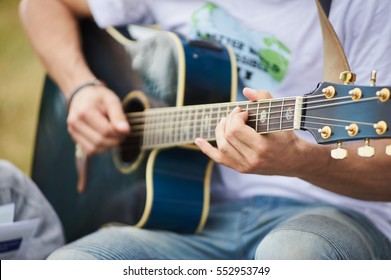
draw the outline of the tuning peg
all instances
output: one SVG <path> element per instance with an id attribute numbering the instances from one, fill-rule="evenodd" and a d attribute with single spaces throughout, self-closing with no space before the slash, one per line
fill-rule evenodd
<path id="1" fill-rule="evenodd" d="M 352 100 L 357 100 L 361 99 L 362 95 L 362 92 L 360 88 L 354 88 L 354 89 L 349 91 L 349 95 L 351 96 Z"/>
<path id="2" fill-rule="evenodd" d="M 386 146 L 386 154 L 389 156 L 391 156 L 391 145 L 387 145 L 389 146 Z"/>
<path id="3" fill-rule="evenodd" d="M 337 147 L 336 149 L 331 150 L 331 157 L 335 159 L 343 159 L 347 157 L 348 155 L 348 153 L 346 149 L 342 148 L 342 142 L 338 142 Z"/>
<path id="4" fill-rule="evenodd" d="M 329 86 L 323 89 L 322 90 L 322 91 L 328 99 L 333 98 L 336 92 L 335 88 L 333 86 Z"/>
<path id="5" fill-rule="evenodd" d="M 386 122 L 384 121 L 380 121 L 376 123 L 373 126 L 375 130 L 378 135 L 382 135 L 388 130 L 388 126 Z"/>
<path id="6" fill-rule="evenodd" d="M 358 155 L 362 157 L 371 157 L 375 155 L 375 148 L 369 145 L 369 139 L 365 139 L 365 145 L 361 147 L 358 148 Z"/>
<path id="7" fill-rule="evenodd" d="M 381 102 L 385 102 L 389 100 L 390 98 L 390 90 L 387 88 L 382 88 L 381 90 L 376 92 L 376 96 L 378 97 Z"/>
<path id="8" fill-rule="evenodd" d="M 349 136 L 353 137 L 357 135 L 359 131 L 359 128 L 357 124 L 353 123 L 351 124 L 350 125 L 345 127 L 345 129 L 347 132 Z"/>
<path id="9" fill-rule="evenodd" d="M 376 70 L 372 70 L 371 72 L 370 81 L 370 86 L 375 86 L 376 84 L 376 77 L 377 73 Z"/>
<path id="10" fill-rule="evenodd" d="M 351 84 L 355 82 L 356 80 L 356 74 L 349 71 L 345 71 L 340 73 L 340 78 L 339 76 L 340 80 L 342 80 L 347 86 L 347 84 Z"/>

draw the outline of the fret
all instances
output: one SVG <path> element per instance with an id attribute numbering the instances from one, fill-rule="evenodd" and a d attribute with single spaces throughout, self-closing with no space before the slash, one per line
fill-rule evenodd
<path id="1" fill-rule="evenodd" d="M 222 118 L 221 113 L 222 115 L 221 108 L 219 105 L 218 110 L 217 116 L 218 115 L 216 122 L 215 127 L 216 128 L 218 124 L 221 120 Z"/>
<path id="2" fill-rule="evenodd" d="M 158 137 L 158 141 L 156 142 L 155 143 L 155 144 L 162 143 L 164 142 L 164 113 L 161 113 L 160 116 L 159 120 L 163 122 L 159 122 L 156 128 L 157 131 L 159 131 Z"/>
<path id="3" fill-rule="evenodd" d="M 168 124 L 169 124 L 169 139 L 167 143 L 171 143 L 175 142 L 175 123 L 176 121 L 175 116 L 176 111 L 173 111 L 169 113 L 169 118 L 170 120 Z"/>
<path id="4" fill-rule="evenodd" d="M 279 129 L 281 132 L 282 128 L 283 118 L 283 113 L 285 98 L 284 99 L 283 97 L 282 102 L 280 110 L 281 110 L 280 117 L 280 122 L 279 126 L 280 125 Z"/>
<path id="5" fill-rule="evenodd" d="M 197 119 L 196 124 L 196 134 L 193 139 L 197 138 L 198 137 L 202 138 L 202 109 L 195 110 L 197 111 L 196 121 Z"/>
<path id="6" fill-rule="evenodd" d="M 207 139 L 210 139 L 211 133 L 211 125 L 212 117 L 211 110 L 213 109 L 209 108 L 208 111 L 208 113 L 206 117 L 207 133 Z"/>
<path id="7" fill-rule="evenodd" d="M 258 123 L 259 117 L 258 119 L 259 114 L 259 110 L 260 102 L 257 102 L 256 111 L 255 125 L 255 129 L 258 133 Z"/>
<path id="8" fill-rule="evenodd" d="M 196 137 L 197 133 L 197 125 L 198 127 L 197 120 L 198 116 L 197 112 L 197 108 L 196 108 L 194 109 L 193 110 L 193 118 L 191 119 L 195 120 L 193 122 L 193 133 L 191 137 L 191 139 L 194 139 L 198 137 Z"/>
<path id="9" fill-rule="evenodd" d="M 174 111 L 174 133 L 173 142 L 176 143 L 180 142 L 180 135 L 179 124 L 181 120 L 181 109 L 179 108 L 178 110 Z"/>
<path id="10" fill-rule="evenodd" d="M 282 106 L 283 100 L 281 99 L 277 99 L 273 101 L 271 101 L 271 112 L 269 116 L 270 121 L 269 130 L 267 131 L 279 131 L 281 126 L 281 118 Z"/>
<path id="11" fill-rule="evenodd" d="M 270 127 L 271 111 L 272 102 L 273 101 L 269 100 L 269 105 L 268 112 L 266 116 L 267 120 L 267 127 L 266 132 L 269 132 L 270 131 Z"/>
<path id="12" fill-rule="evenodd" d="M 202 116 L 200 122 L 201 126 L 200 127 L 200 136 L 198 137 L 203 138 L 205 137 L 203 137 L 203 133 L 205 130 L 205 107 L 203 107 L 201 111 L 202 112 L 201 114 Z"/>
<path id="13" fill-rule="evenodd" d="M 281 129 L 284 130 L 289 129 L 293 129 L 294 127 L 295 108 L 295 103 L 296 103 L 295 99 L 290 99 L 286 101 L 283 107 L 283 124 Z"/>
<path id="14" fill-rule="evenodd" d="M 148 145 L 149 136 L 149 132 L 148 129 L 150 125 L 148 116 L 146 115 L 145 114 L 144 125 L 143 132 L 141 138 L 142 136 L 142 142 L 141 140 L 142 146 L 143 147 L 144 147 Z"/>
<path id="15" fill-rule="evenodd" d="M 186 133 L 186 141 L 190 141 L 191 139 L 191 121 L 193 118 L 191 114 L 191 110 L 187 110 L 187 116 Z"/>
<path id="16" fill-rule="evenodd" d="M 183 110 L 181 116 L 180 131 L 180 136 L 179 141 L 182 142 L 186 140 L 186 126 L 188 125 L 187 122 L 187 116 L 188 118 L 187 111 L 185 110 Z"/>

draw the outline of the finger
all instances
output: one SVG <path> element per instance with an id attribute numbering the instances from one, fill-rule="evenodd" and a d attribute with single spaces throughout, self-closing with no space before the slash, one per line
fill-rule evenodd
<path id="1" fill-rule="evenodd" d="M 243 93 L 245 97 L 251 101 L 259 101 L 259 100 L 272 98 L 271 94 L 267 91 L 263 90 L 257 90 L 250 88 L 247 87 L 243 89 Z"/>
<path id="2" fill-rule="evenodd" d="M 226 163 L 228 160 L 233 161 L 241 161 L 242 159 L 240 152 L 230 143 L 226 137 L 226 131 L 227 127 L 228 117 L 224 118 L 223 118 L 217 126 L 215 131 L 216 137 L 216 143 L 219 150 L 224 156 L 224 162 Z"/>
<path id="3" fill-rule="evenodd" d="M 80 123 L 80 124 L 76 129 L 79 134 L 81 134 L 95 145 L 95 146 L 100 147 L 105 147 L 110 148 L 114 146 L 119 144 L 125 137 L 126 136 L 118 135 L 111 135 L 103 134 L 99 131 L 92 127 L 87 123 Z"/>
<path id="4" fill-rule="evenodd" d="M 89 154 L 93 154 L 105 151 L 119 144 L 124 138 L 118 136 L 114 137 L 108 137 L 101 134 L 87 123 L 83 122 L 79 122 L 76 126 L 72 126 L 69 130 L 73 137 L 77 142 L 83 141 L 79 143 L 84 145 L 85 151 Z"/>
<path id="5" fill-rule="evenodd" d="M 123 139 L 124 133 L 119 132 L 109 120 L 106 116 L 102 115 L 102 113 L 98 111 L 93 111 L 87 115 L 85 118 L 85 123 L 100 134 L 101 135 L 106 138 L 112 138 Z"/>
<path id="6" fill-rule="evenodd" d="M 106 95 L 104 99 L 108 116 L 109 121 L 113 126 L 116 131 L 120 133 L 125 135 L 130 133 L 130 126 L 125 115 L 120 101 L 116 96 L 110 95 Z"/>
<path id="7" fill-rule="evenodd" d="M 234 147 L 237 152 L 241 154 L 242 157 L 247 157 L 249 153 L 252 153 L 252 143 L 254 141 L 256 134 L 254 130 L 246 124 L 248 117 L 248 112 L 243 111 L 239 108 L 235 108 L 229 115 L 227 118 L 226 127 L 224 134 L 228 142 Z"/>
<path id="8" fill-rule="evenodd" d="M 197 138 L 195 139 L 195 143 L 200 149 L 200 150 L 214 161 L 218 163 L 221 163 L 222 161 L 222 153 L 205 140 L 201 138 Z"/>
<path id="9" fill-rule="evenodd" d="M 90 156 L 94 154 L 95 153 L 94 150 L 93 144 L 82 135 L 78 134 L 72 134 L 72 137 L 75 142 L 76 143 L 81 146 L 82 149 L 84 153 L 88 156 Z"/>

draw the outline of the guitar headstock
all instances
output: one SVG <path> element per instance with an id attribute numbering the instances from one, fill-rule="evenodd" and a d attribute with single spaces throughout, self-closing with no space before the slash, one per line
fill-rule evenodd
<path id="1" fill-rule="evenodd" d="M 303 104 L 303 114 L 301 128 L 310 132 L 319 144 L 338 143 L 338 148 L 332 151 L 332 157 L 337 158 L 344 158 L 347 156 L 346 151 L 342 147 L 342 142 L 364 139 L 366 144 L 358 150 L 359 155 L 365 157 L 371 157 L 375 153 L 374 148 L 369 145 L 369 139 L 391 138 L 391 104 L 390 87 L 368 86 L 358 86 L 350 84 L 341 84 L 324 82 L 312 93 L 304 97 Z M 387 147 L 386 153 L 391 156 L 391 145 Z"/>

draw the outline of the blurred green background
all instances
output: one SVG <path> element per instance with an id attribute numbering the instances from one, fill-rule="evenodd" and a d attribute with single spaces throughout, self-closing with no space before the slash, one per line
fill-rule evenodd
<path id="1" fill-rule="evenodd" d="M 18 14 L 18 0 L 0 0 L 0 158 L 9 160 L 30 176 L 33 153 L 33 149 L 36 132 L 41 91 L 43 84 L 44 72 L 43 68 L 34 53 L 20 22 Z"/>

